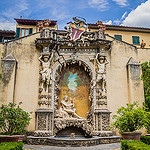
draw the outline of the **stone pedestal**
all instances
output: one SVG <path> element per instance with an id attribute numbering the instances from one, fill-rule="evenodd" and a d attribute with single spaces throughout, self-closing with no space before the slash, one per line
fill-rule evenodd
<path id="1" fill-rule="evenodd" d="M 106 136 L 112 136 L 112 131 L 108 131 L 108 129 L 110 125 L 110 114 L 111 112 L 106 108 L 104 109 L 95 109 L 94 114 L 94 135 L 99 136 L 103 136 L 101 137 Z"/>
<path id="2" fill-rule="evenodd" d="M 41 136 L 43 137 L 43 136 L 45 137 L 53 135 L 54 118 L 53 114 L 53 110 L 48 108 L 41 108 L 37 109 L 35 113 L 36 113 L 36 129 L 34 133 L 34 136 L 39 136 L 37 137 Z"/>

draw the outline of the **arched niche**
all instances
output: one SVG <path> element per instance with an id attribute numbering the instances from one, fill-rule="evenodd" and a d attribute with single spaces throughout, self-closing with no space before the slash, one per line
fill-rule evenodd
<path id="1" fill-rule="evenodd" d="M 78 70 L 81 70 L 88 76 L 89 80 L 88 94 L 88 98 L 90 102 L 90 107 L 94 107 L 92 108 L 94 109 L 96 102 L 96 90 L 94 86 L 93 87 L 95 80 L 95 72 L 93 68 L 90 63 L 86 60 L 82 58 L 76 56 L 72 56 L 72 57 L 65 58 L 65 62 L 64 60 L 59 63 L 57 63 L 53 70 L 52 80 L 53 78 L 52 87 L 52 103 L 51 105 L 54 110 L 54 112 L 59 109 L 59 102 L 61 91 L 61 87 L 60 82 L 61 78 L 63 75 L 63 71 L 64 71 L 70 67 L 73 66 L 73 68 L 77 68 L 75 67 L 81 68 Z M 61 99 L 63 97 L 62 95 Z"/>
<path id="2" fill-rule="evenodd" d="M 88 72 L 86 71 L 85 70 L 83 66 L 79 66 L 78 62 L 73 64 L 66 64 L 66 66 L 62 68 L 62 71 L 60 79 L 58 85 L 60 86 L 60 90 L 58 104 L 58 109 L 60 108 L 61 104 L 61 100 L 64 99 L 65 96 L 68 96 L 68 100 L 70 101 L 73 99 L 75 100 L 75 104 L 74 106 L 76 110 L 77 115 L 84 118 L 87 118 L 87 112 L 89 111 L 90 107 L 89 95 L 90 85 L 90 77 Z"/>

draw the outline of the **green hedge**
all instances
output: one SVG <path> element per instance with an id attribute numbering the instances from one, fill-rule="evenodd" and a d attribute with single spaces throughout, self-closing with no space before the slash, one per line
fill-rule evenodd
<path id="1" fill-rule="evenodd" d="M 3 142 L 1 143 L 0 144 L 0 150 L 22 150 L 23 148 L 23 143 L 21 142 Z"/>
<path id="2" fill-rule="evenodd" d="M 150 145 L 150 136 L 141 136 L 141 141 L 149 145 Z"/>
<path id="3" fill-rule="evenodd" d="M 121 140 L 121 149 L 124 150 L 150 150 L 150 145 L 148 145 L 142 142 L 143 141 L 129 140 Z"/>

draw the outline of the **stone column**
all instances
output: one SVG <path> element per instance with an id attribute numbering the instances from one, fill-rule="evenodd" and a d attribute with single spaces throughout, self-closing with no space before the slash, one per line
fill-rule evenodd
<path id="1" fill-rule="evenodd" d="M 141 107 L 142 105 L 142 104 L 144 101 L 144 94 L 143 83 L 140 77 L 141 77 L 142 71 L 141 65 L 131 57 L 128 62 L 127 65 L 127 69 L 128 89 L 129 93 L 128 91 L 129 103 L 134 103 L 132 102 L 137 101 Z"/>
<path id="2" fill-rule="evenodd" d="M 53 134 L 54 119 L 53 110 L 49 107 L 51 107 L 51 92 L 52 78 L 53 52 L 49 49 L 49 45 L 44 45 L 43 43 L 42 47 L 43 45 L 42 53 L 41 51 L 39 58 L 40 66 L 39 75 L 40 73 L 39 84 L 39 92 L 38 103 L 39 107 L 36 111 L 35 113 L 36 119 L 35 117 L 36 123 L 35 121 L 36 126 L 35 133 L 34 131 L 34 136 L 45 137 L 52 136 Z"/>
<path id="3" fill-rule="evenodd" d="M 112 134 L 112 132 L 108 130 L 110 123 L 110 112 L 107 107 L 107 87 L 106 70 L 106 66 L 109 62 L 106 57 L 105 49 L 103 45 L 99 51 L 96 56 L 97 67 L 96 72 L 96 108 L 94 110 L 94 135 L 99 136 L 111 136 Z"/>

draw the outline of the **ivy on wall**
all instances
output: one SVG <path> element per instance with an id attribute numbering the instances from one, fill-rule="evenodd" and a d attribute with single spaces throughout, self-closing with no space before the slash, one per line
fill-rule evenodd
<path id="1" fill-rule="evenodd" d="M 145 100 L 144 105 L 145 105 L 147 109 L 145 110 L 150 111 L 150 61 L 148 62 L 146 62 L 142 63 L 142 76 L 141 77 L 143 81 L 144 87 L 144 92 Z"/>

